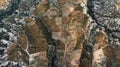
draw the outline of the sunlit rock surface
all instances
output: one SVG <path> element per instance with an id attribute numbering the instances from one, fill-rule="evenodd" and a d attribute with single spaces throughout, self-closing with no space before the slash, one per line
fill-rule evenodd
<path id="1" fill-rule="evenodd" d="M 0 10 L 6 10 L 9 5 L 10 7 L 10 1 L 12 0 L 1 0 L 0 3 Z"/>
<path id="2" fill-rule="evenodd" d="M 120 67 L 120 0 L 0 0 L 0 67 Z"/>

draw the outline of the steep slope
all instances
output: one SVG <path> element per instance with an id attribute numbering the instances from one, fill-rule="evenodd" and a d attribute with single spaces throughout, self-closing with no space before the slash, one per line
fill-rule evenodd
<path id="1" fill-rule="evenodd" d="M 0 67 L 120 67 L 120 13 L 120 1 L 118 0 L 9 0 L 1 0 L 0 3 L 4 5 L 0 5 L 0 59 Z M 3 7 L 7 7 L 4 10 Z"/>

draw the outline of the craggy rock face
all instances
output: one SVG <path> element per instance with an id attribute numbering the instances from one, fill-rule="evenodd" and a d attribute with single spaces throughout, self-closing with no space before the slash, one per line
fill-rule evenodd
<path id="1" fill-rule="evenodd" d="M 100 0 L 102 1 L 96 0 L 88 0 L 88 12 L 89 14 L 92 18 L 96 24 L 96 29 L 93 30 L 95 34 L 96 36 L 97 34 L 97 38 L 95 35 L 95 38 L 97 39 L 93 40 L 95 44 L 92 44 L 97 48 L 95 49 L 94 49 L 93 54 L 94 56 L 94 53 L 96 56 L 96 53 L 95 53 L 94 52 L 98 51 L 102 49 L 102 52 L 99 52 L 102 54 L 103 52 L 103 55 L 100 55 L 102 60 L 102 56 L 104 56 L 103 58 L 104 60 L 99 63 L 94 64 L 93 66 L 104 67 L 114 66 L 118 66 L 119 67 L 119 63 L 120 61 L 117 60 L 117 56 L 115 52 L 117 51 L 118 53 L 120 43 L 120 39 L 119 35 L 120 31 L 120 23 L 119 25 L 120 21 L 119 22 L 120 18 L 119 20 L 120 13 L 119 6 L 118 7 L 119 3 L 119 0 L 113 0 L 115 1 L 107 0 Z M 94 62 L 98 62 L 97 61 L 97 60 L 95 61 L 95 57 L 92 58 L 94 58 Z M 103 33 L 99 32 L 102 31 L 103 31 Z M 99 31 L 98 32 L 98 33 L 95 32 Z M 98 31 L 97 29 L 98 27 Z"/>
<path id="2" fill-rule="evenodd" d="M 0 10 L 4 10 L 10 5 L 9 2 L 10 1 L 4 0 L 0 0 Z"/>
<path id="3" fill-rule="evenodd" d="M 0 0 L 0 54 L 0 67 L 119 67 L 120 65 L 120 1 L 118 0 Z M 8 5 L 10 6 L 5 8 L 7 9 L 2 9 L 1 5 L 2 6 L 6 6 Z"/>

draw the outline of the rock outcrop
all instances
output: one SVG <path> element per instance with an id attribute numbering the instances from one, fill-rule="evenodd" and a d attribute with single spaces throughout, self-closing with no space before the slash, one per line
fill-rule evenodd
<path id="1" fill-rule="evenodd" d="M 118 0 L 17 0 L 12 0 L 6 5 L 11 5 L 5 9 L 0 9 L 0 63 L 0 67 L 120 67 L 120 13 L 120 1 Z M 4 1 L 1 0 L 0 2 L 2 5 Z"/>

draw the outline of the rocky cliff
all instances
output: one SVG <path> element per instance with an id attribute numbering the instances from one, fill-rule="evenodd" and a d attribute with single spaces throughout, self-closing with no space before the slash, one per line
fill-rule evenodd
<path id="1" fill-rule="evenodd" d="M 120 13 L 120 1 L 118 0 L 1 0 L 0 3 L 3 5 L 0 5 L 0 59 L 0 67 L 120 67 Z M 5 9 L 2 8 L 4 7 Z"/>

